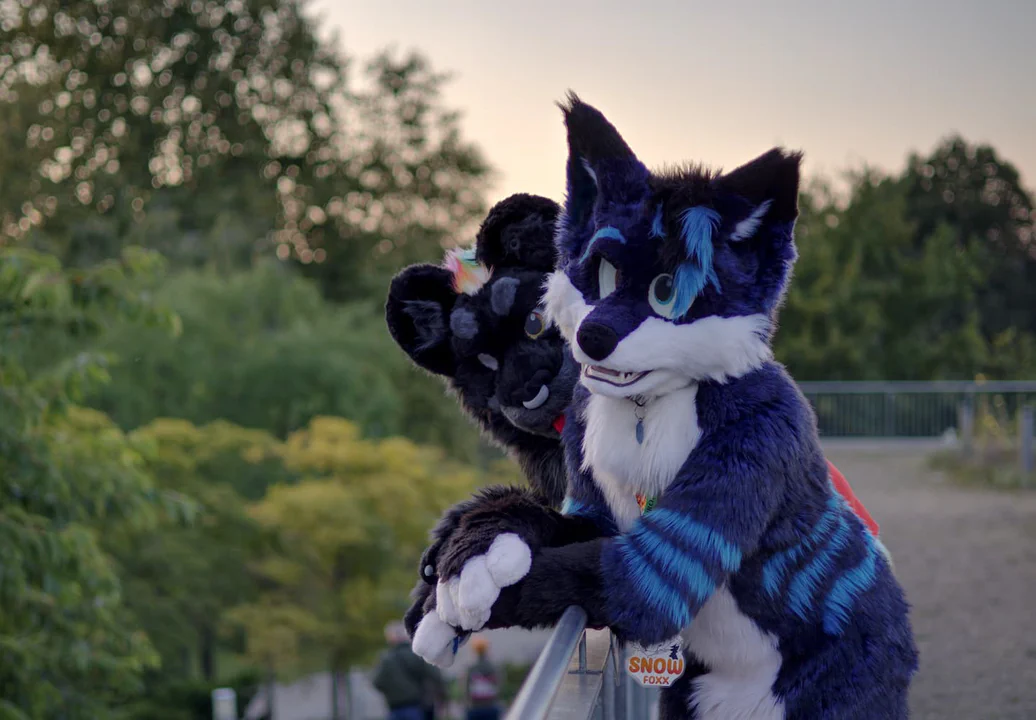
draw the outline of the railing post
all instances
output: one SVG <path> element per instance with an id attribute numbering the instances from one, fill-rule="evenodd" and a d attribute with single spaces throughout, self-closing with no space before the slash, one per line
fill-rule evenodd
<path id="1" fill-rule="evenodd" d="M 973 451 L 974 429 L 974 399 L 972 395 L 968 394 L 963 397 L 959 407 L 959 426 L 962 456 L 969 459 Z"/>
<path id="2" fill-rule="evenodd" d="M 608 656 L 605 661 L 603 672 L 601 691 L 602 695 L 602 710 L 603 720 L 616 720 L 616 679 L 614 661 L 614 640 L 612 637 Z"/>
<path id="3" fill-rule="evenodd" d="M 1036 463 L 1034 456 L 1034 434 L 1036 422 L 1034 418 L 1034 406 L 1026 405 L 1021 408 L 1019 427 L 1019 461 L 1023 485 L 1028 485 Z"/>
<path id="4" fill-rule="evenodd" d="M 581 636 L 578 647 L 578 671 L 581 673 L 585 673 L 587 668 L 587 639 L 585 629 Z"/>
<path id="5" fill-rule="evenodd" d="M 896 432 L 895 403 L 895 394 L 890 392 L 885 395 L 886 401 L 886 424 L 885 431 L 887 437 L 894 437 Z"/>

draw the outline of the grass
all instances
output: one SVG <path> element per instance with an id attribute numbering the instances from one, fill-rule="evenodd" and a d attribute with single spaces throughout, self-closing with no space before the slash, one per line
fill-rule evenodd
<path id="1" fill-rule="evenodd" d="M 975 448 L 969 458 L 958 449 L 939 451 L 930 457 L 929 463 L 932 468 L 943 472 L 953 481 L 960 485 L 1008 490 L 1036 490 L 1036 473 L 1025 477 L 1019 466 L 1017 449 L 1008 445 L 1002 445 L 995 448 Z"/>

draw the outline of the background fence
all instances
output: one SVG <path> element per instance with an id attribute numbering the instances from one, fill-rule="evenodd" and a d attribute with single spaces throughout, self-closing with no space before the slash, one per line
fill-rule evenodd
<path id="1" fill-rule="evenodd" d="M 941 436 L 951 430 L 957 434 L 970 433 L 972 429 L 968 424 L 979 413 L 1014 423 L 1022 406 L 1036 403 L 1036 381 L 998 382 L 948 382 L 806 382 L 798 384 L 816 411 L 821 437 L 902 438 L 929 438 Z"/>

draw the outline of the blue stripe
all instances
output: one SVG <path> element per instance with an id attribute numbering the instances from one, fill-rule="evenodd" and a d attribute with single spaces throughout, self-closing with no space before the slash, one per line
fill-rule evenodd
<path id="1" fill-rule="evenodd" d="M 594 245 L 598 240 L 608 238 L 618 240 L 621 244 L 626 244 L 626 240 L 621 232 L 616 228 L 611 226 L 607 226 L 597 230 L 590 240 L 583 254 L 578 261 L 581 264 L 588 258 Z"/>
<path id="2" fill-rule="evenodd" d="M 866 554 L 858 565 L 841 576 L 833 586 L 826 599 L 823 623 L 825 632 L 832 635 L 840 634 L 848 622 L 850 609 L 858 596 L 865 591 L 874 583 L 876 576 L 876 555 L 877 551 L 869 533 L 865 533 Z"/>
<path id="3" fill-rule="evenodd" d="M 565 497 L 560 512 L 564 515 L 574 515 L 585 509 L 585 505 L 571 497 Z"/>
<path id="4" fill-rule="evenodd" d="M 847 545 L 850 535 L 850 527 L 843 515 L 839 515 L 836 529 L 825 546 L 821 548 L 807 566 L 797 573 L 790 584 L 788 593 L 790 610 L 803 620 L 807 620 L 807 614 L 813 603 L 813 597 L 821 580 L 833 569 L 832 565 L 836 557 Z"/>
<path id="5" fill-rule="evenodd" d="M 771 598 L 776 596 L 789 567 L 800 560 L 808 552 L 818 546 L 833 526 L 837 518 L 841 504 L 837 495 L 832 495 L 827 502 L 825 510 L 817 522 L 812 532 L 798 544 L 773 556 L 764 566 L 762 572 L 762 580 L 764 589 Z"/>
<path id="6" fill-rule="evenodd" d="M 715 589 L 715 583 L 704 566 L 699 562 L 668 542 L 658 534 L 648 529 L 639 528 L 628 536 L 638 551 L 653 562 L 655 567 L 664 574 L 676 579 L 683 590 L 694 595 L 703 603 Z"/>
<path id="7" fill-rule="evenodd" d="M 637 590 L 654 610 L 663 615 L 681 629 L 690 623 L 691 615 L 686 599 L 663 579 L 639 553 L 635 547 L 621 539 L 616 542 L 625 565 L 630 585 Z M 612 587 L 611 592 L 617 592 Z"/>
<path id="8" fill-rule="evenodd" d="M 654 526 L 662 531 L 673 535 L 684 544 L 704 553 L 709 552 L 716 556 L 724 570 L 728 572 L 736 572 L 741 563 L 742 555 L 740 550 L 716 531 L 675 511 L 664 508 L 656 508 L 643 515 L 643 523 L 648 526 Z"/>

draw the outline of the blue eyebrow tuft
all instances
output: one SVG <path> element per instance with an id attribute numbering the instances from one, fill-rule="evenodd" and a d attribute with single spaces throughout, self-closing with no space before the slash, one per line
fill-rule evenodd
<path id="1" fill-rule="evenodd" d="M 720 285 L 713 266 L 713 254 L 712 237 L 720 223 L 720 215 L 713 209 L 696 205 L 684 211 L 681 215 L 683 240 L 687 257 L 677 269 L 674 278 L 674 316 L 683 317 L 689 310 L 694 300 L 704 289 L 707 284 L 711 284 L 720 292 Z"/>
<path id="2" fill-rule="evenodd" d="M 612 226 L 606 226 L 596 231 L 590 240 L 583 254 L 578 261 L 580 265 L 588 258 L 593 247 L 596 241 L 608 238 L 618 240 L 621 244 L 626 244 L 626 240 L 622 233 L 616 228 Z"/>

